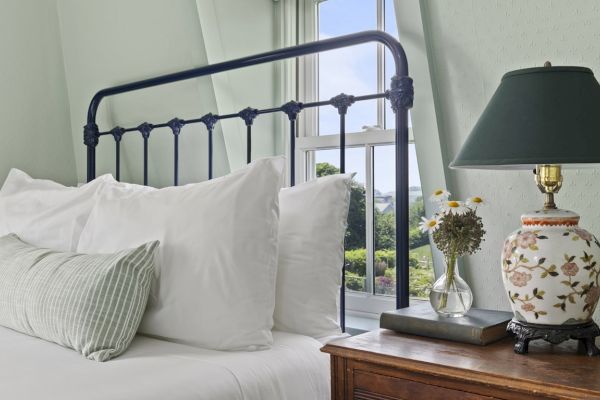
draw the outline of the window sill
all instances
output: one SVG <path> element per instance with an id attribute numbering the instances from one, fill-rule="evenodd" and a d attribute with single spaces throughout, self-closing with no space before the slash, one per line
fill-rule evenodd
<path id="1" fill-rule="evenodd" d="M 358 312 L 350 310 L 347 310 L 346 315 L 346 332 L 352 336 L 379 329 L 380 313 L 372 313 Z M 411 304 L 426 302 L 427 300 L 422 299 L 410 298 Z"/>
<path id="2" fill-rule="evenodd" d="M 375 330 L 379 328 L 379 316 L 374 315 L 370 316 L 346 315 L 346 332 L 352 336 Z"/>

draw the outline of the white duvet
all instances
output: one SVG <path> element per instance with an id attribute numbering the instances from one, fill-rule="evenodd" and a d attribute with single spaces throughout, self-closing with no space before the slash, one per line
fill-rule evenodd
<path id="1" fill-rule="evenodd" d="M 0 327 L 0 398 L 15 400 L 55 399 L 66 400 L 98 399 L 105 400 L 121 399 L 126 400 L 205 400 L 243 400 L 330 399 L 329 357 L 318 349 L 323 345 L 310 337 L 274 331 L 274 345 L 270 350 L 251 352 L 221 352 L 196 348 L 140 336 L 136 337 L 128 351 L 116 359 L 103 363 L 87 360 L 72 350 Z"/>

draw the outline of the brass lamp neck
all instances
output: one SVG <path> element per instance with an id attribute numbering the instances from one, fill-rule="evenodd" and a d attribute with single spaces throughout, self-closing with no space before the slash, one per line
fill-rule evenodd
<path id="1" fill-rule="evenodd" d="M 554 194 L 558 192 L 562 186 L 563 178 L 561 172 L 561 166 L 554 164 L 542 164 L 536 166 L 535 173 L 535 179 L 538 187 L 543 194 L 544 192 L 545 198 L 544 209 L 557 209 L 556 205 L 554 201 Z"/>

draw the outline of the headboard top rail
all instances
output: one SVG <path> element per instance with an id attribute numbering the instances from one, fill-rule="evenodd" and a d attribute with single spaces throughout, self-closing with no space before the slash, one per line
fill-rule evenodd
<path id="1" fill-rule="evenodd" d="M 332 38 L 280 49 L 227 61 L 137 81 L 103 89 L 97 92 L 92 99 L 88 109 L 87 123 L 95 123 L 97 110 L 103 98 L 114 95 L 175 82 L 214 74 L 280 60 L 307 55 L 370 42 L 378 42 L 383 44 L 391 51 L 395 66 L 395 75 L 400 76 L 408 76 L 408 65 L 405 53 L 400 43 L 393 37 L 385 32 L 372 30 Z"/>

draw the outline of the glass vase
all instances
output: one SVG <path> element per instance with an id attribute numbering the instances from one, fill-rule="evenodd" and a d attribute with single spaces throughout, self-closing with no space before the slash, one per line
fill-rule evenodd
<path id="1" fill-rule="evenodd" d="M 465 315 L 471 307 L 473 295 L 471 290 L 467 283 L 458 275 L 456 261 L 447 263 L 445 272 L 434 284 L 430 292 L 430 302 L 433 309 L 440 315 L 446 317 L 461 317 Z"/>

